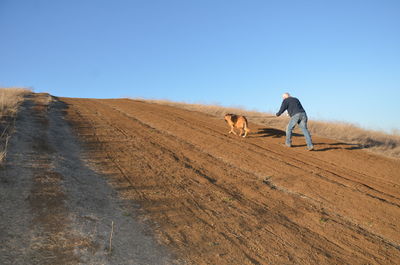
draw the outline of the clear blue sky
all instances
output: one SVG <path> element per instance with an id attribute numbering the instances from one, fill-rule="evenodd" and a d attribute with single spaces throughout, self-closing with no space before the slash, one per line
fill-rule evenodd
<path id="1" fill-rule="evenodd" d="M 33 87 L 36 92 L 48 92 L 57 96 L 106 98 L 135 97 L 236 106 L 276 113 L 281 103 L 281 94 L 287 91 L 301 100 L 310 118 L 351 122 L 363 127 L 382 130 L 400 129 L 400 0 L 394 0 L 171 0 L 0 0 L 0 86 L 16 86 Z"/>

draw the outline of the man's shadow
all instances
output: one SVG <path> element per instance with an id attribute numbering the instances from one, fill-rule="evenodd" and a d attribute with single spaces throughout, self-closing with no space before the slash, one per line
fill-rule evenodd
<path id="1" fill-rule="evenodd" d="M 345 150 L 355 150 L 364 149 L 365 147 L 359 144 L 352 144 L 340 142 L 336 143 L 316 143 L 313 145 L 329 145 L 329 147 L 327 147 L 320 149 L 316 149 L 313 151 L 321 151 L 336 150 L 340 149 Z M 347 147 L 342 147 L 345 146 Z"/>
<path id="2" fill-rule="evenodd" d="M 326 143 L 320 142 L 318 143 L 314 143 L 314 146 L 323 145 L 328 145 L 328 147 L 326 147 L 319 149 L 317 148 L 313 150 L 318 152 L 339 149 L 351 150 L 364 149 L 365 147 L 359 144 L 353 144 L 340 142 L 334 143 Z M 256 133 L 257 137 L 266 137 L 279 138 L 286 137 L 286 132 L 282 130 L 271 128 L 261 128 Z M 304 137 L 303 134 L 296 133 L 292 133 L 292 136 L 298 137 L 299 136 Z M 298 145 L 292 145 L 292 147 L 304 147 L 307 145 L 305 144 L 302 144 Z"/>

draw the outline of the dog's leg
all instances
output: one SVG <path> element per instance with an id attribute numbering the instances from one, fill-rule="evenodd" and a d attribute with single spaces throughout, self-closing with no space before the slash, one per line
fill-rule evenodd
<path id="1" fill-rule="evenodd" d="M 245 133 L 244 133 L 243 137 L 246 137 L 248 133 L 250 130 L 247 125 L 248 124 L 245 124 L 244 129 Z"/>
<path id="2" fill-rule="evenodd" d="M 236 135 L 238 134 L 234 131 L 234 127 L 232 126 L 231 125 L 231 129 L 229 133 L 234 133 L 232 134 Z"/>

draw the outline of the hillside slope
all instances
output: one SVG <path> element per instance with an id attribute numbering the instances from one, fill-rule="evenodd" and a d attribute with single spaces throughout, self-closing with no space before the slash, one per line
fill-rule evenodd
<path id="1" fill-rule="evenodd" d="M 353 146 L 326 139 L 313 137 L 317 151 L 309 152 L 305 151 L 304 137 L 298 135 L 294 137 L 294 148 L 283 147 L 284 131 L 256 126 L 250 122 L 251 134 L 245 139 L 227 134 L 228 128 L 224 121 L 201 113 L 155 104 L 125 99 L 93 99 L 59 98 L 67 104 L 66 117 L 84 144 L 91 166 L 107 176 L 124 200 L 137 202 L 144 211 L 143 215 L 149 218 L 163 243 L 173 248 L 182 257 L 192 264 L 400 264 L 400 162 L 359 150 Z"/>

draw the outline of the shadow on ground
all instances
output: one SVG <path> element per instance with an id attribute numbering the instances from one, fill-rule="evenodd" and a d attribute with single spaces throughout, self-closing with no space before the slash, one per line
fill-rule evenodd
<path id="1" fill-rule="evenodd" d="M 259 132 L 256 132 L 257 136 L 255 137 L 267 137 L 280 138 L 285 136 L 286 134 L 286 132 L 285 131 L 273 128 L 262 128 L 257 131 Z M 291 134 L 296 137 L 297 136 L 302 136 L 302 134 L 294 133 Z"/>
<path id="2" fill-rule="evenodd" d="M 317 149 L 313 151 L 325 151 L 342 149 L 349 150 L 357 150 L 366 148 L 361 145 L 357 144 L 352 144 L 339 142 L 337 143 L 317 143 L 313 144 L 316 146 L 321 145 L 328 145 L 328 147 L 325 147 L 321 149 Z"/>
<path id="3" fill-rule="evenodd" d="M 314 143 L 314 146 L 317 148 L 313 151 L 322 152 L 320 151 L 339 150 L 337 149 L 354 150 L 365 149 L 365 146 L 358 144 L 353 144 L 340 142 L 334 143 L 328 143 L 320 142 L 318 143 Z M 273 128 L 261 128 L 256 132 L 254 137 L 264 137 L 281 138 L 286 136 L 286 132 L 285 131 Z M 303 137 L 303 135 L 298 133 L 292 133 L 293 138 L 294 137 Z M 306 147 L 306 144 L 302 144 L 300 145 L 292 145 L 292 147 Z M 318 146 L 325 146 L 322 148 L 318 148 Z"/>

